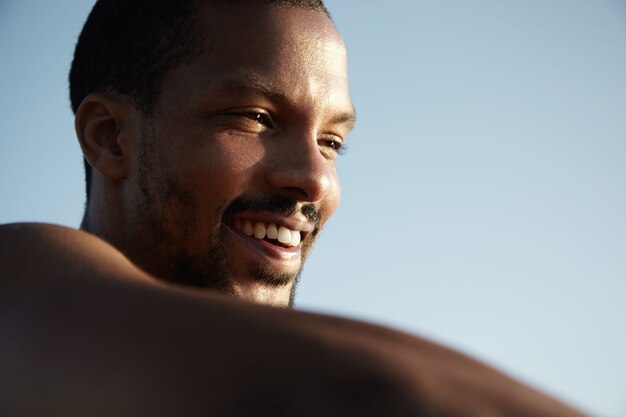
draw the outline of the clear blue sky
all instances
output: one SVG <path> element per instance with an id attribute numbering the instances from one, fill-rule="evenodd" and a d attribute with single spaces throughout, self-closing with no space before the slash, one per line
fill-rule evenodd
<path id="1" fill-rule="evenodd" d="M 328 4 L 349 48 L 352 93 L 359 115 L 358 125 L 339 164 L 343 187 L 343 204 L 328 226 L 306 269 L 297 298 L 299 308 L 341 314 L 386 324 L 441 341 L 500 367 L 526 381 L 602 417 L 626 417 L 626 2 L 618 0 L 410 0 L 370 1 L 328 0 Z M 84 204 L 82 167 L 67 96 L 66 79 L 75 40 L 91 5 L 90 0 L 0 0 L 0 222 L 35 220 L 78 226 Z"/>

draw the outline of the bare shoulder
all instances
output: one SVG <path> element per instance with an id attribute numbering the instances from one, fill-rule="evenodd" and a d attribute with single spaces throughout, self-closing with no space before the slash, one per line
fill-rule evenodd
<path id="1" fill-rule="evenodd" d="M 59 225 L 43 223 L 11 223 L 0 225 L 0 241 L 3 249 L 0 255 L 3 263 L 8 262 L 32 261 L 35 255 L 47 255 L 53 252 L 57 254 L 63 251 L 82 252 L 93 250 L 112 254 L 117 251 L 105 242 L 98 238 L 88 233 L 75 229 Z"/>
<path id="2" fill-rule="evenodd" d="M 59 225 L 40 223 L 14 223 L 0 225 L 0 300 L 18 291 L 44 284 L 52 280 L 70 280 L 88 276 L 116 276 L 134 280 L 145 280 L 148 276 L 137 268 L 122 254 L 106 242 L 86 232 Z"/>
<path id="3" fill-rule="evenodd" d="M 254 305 L 215 294 L 160 284 L 137 268 L 112 246 L 85 232 L 48 224 L 12 224 L 0 226 L 0 341 L 0 415 L 52 415 L 99 415 L 134 416 L 138 415 L 187 416 L 221 415 L 236 416 L 304 415 L 313 416 L 386 416 L 429 415 L 474 417 L 488 415 L 513 415 L 527 417 L 583 417 L 578 412 L 466 356 L 414 336 L 370 324 L 334 317 Z M 38 386 L 37 401 L 33 401 L 32 385 Z"/>

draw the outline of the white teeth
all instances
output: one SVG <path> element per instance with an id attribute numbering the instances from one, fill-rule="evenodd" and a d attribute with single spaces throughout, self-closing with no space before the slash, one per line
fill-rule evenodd
<path id="1" fill-rule="evenodd" d="M 284 244 L 291 244 L 292 240 L 292 236 L 290 230 L 283 226 L 281 226 L 278 230 L 277 237 L 278 241 Z M 268 227 L 268 231 L 269 233 L 269 229 Z M 269 234 L 268 232 L 268 236 L 269 238 Z"/>
<path id="2" fill-rule="evenodd" d="M 243 222 L 243 227 L 242 231 L 247 235 L 250 236 L 254 235 L 254 228 L 251 222 L 247 220 Z M 236 227 L 238 226 L 235 223 Z"/>
<path id="3" fill-rule="evenodd" d="M 301 236 L 299 231 L 291 231 L 291 245 L 293 246 L 297 246 L 299 245 L 301 240 Z"/>
<path id="4" fill-rule="evenodd" d="M 259 239 L 263 239 L 265 237 L 266 233 L 266 228 L 265 224 L 261 223 L 256 223 L 254 227 L 254 236 Z"/>
<path id="5" fill-rule="evenodd" d="M 253 236 L 258 239 L 262 239 L 266 238 L 274 240 L 276 239 L 282 244 L 290 246 L 298 246 L 301 242 L 301 235 L 300 231 L 293 231 L 284 226 L 280 226 L 280 227 L 273 223 L 268 223 L 268 224 L 260 222 L 254 223 L 248 220 L 235 219 L 233 223 L 234 227 L 248 236 Z"/>
<path id="6" fill-rule="evenodd" d="M 278 235 L 278 230 L 276 225 L 272 223 L 270 223 L 269 225 L 268 223 L 266 230 L 266 234 L 269 239 L 277 239 Z"/>

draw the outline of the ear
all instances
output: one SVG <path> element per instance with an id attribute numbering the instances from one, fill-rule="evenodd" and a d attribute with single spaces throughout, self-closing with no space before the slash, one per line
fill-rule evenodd
<path id="1" fill-rule="evenodd" d="M 134 107 L 126 100 L 114 98 L 97 93 L 93 93 L 87 96 L 80 105 L 75 115 L 75 129 L 84 157 L 92 167 L 105 177 L 115 181 L 123 179 L 128 175 L 131 160 L 130 155 L 132 151 L 132 142 L 130 137 L 133 133 L 133 127 Z"/>

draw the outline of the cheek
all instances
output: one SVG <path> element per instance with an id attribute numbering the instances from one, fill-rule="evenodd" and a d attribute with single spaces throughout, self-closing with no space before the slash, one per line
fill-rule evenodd
<path id="1" fill-rule="evenodd" d="M 178 164 L 184 180 L 189 186 L 193 183 L 200 185 L 204 188 L 210 188 L 217 192 L 226 191 L 232 188 L 236 189 L 236 185 L 244 183 L 255 176 L 260 162 L 264 156 L 264 151 L 263 147 L 251 140 L 243 141 L 239 138 L 227 137 L 223 138 L 211 138 L 207 143 L 186 152 L 180 159 Z"/>
<path id="2" fill-rule="evenodd" d="M 340 201 L 341 194 L 340 189 L 340 183 L 338 175 L 336 171 L 337 170 L 333 170 L 330 180 L 329 188 L 328 192 L 319 208 L 320 214 L 322 218 L 322 223 L 325 223 L 333 214 L 339 205 Z"/>

